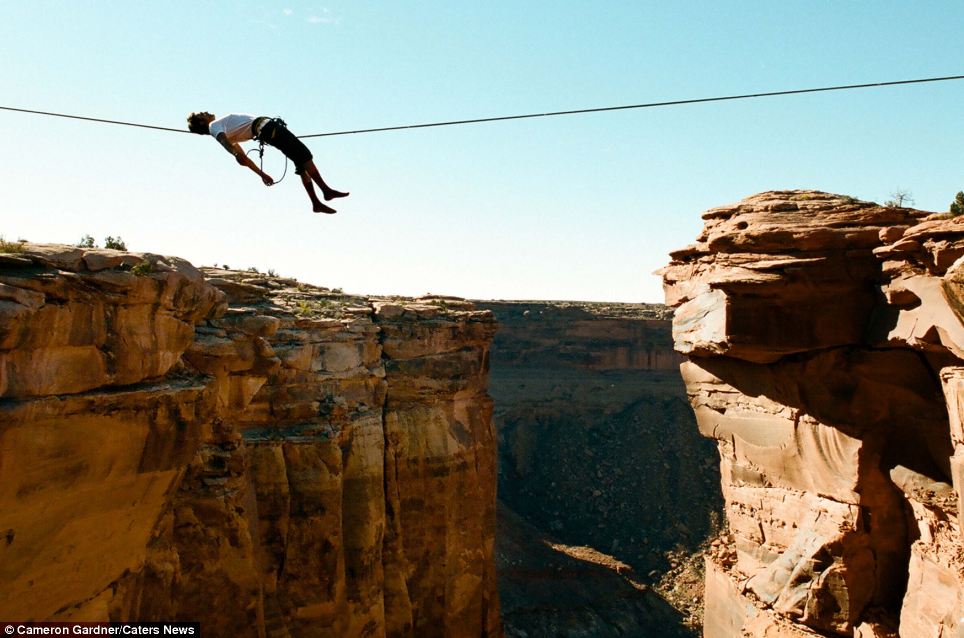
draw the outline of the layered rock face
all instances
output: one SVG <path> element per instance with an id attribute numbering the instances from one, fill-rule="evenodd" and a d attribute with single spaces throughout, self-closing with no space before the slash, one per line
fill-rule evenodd
<path id="1" fill-rule="evenodd" d="M 964 635 L 964 555 L 958 513 L 964 483 L 961 414 L 964 379 L 961 270 L 964 266 L 964 222 L 910 209 L 887 207 L 814 191 L 767 192 L 704 213 L 705 228 L 696 244 L 672 254 L 672 263 L 663 272 L 668 305 L 677 306 L 673 326 L 676 349 L 689 358 L 681 367 L 700 432 L 718 442 L 728 532 L 707 562 L 705 636 L 900 636 L 907 638 Z"/>
<path id="2" fill-rule="evenodd" d="M 599 371 L 631 370 L 653 372 L 669 371 L 675 373 L 682 358 L 674 351 L 671 333 L 671 312 L 664 305 L 574 302 L 476 301 L 476 306 L 492 311 L 501 323 L 493 351 L 500 359 L 500 367 L 523 366 L 542 366 L 548 369 L 573 369 Z"/>
<path id="3" fill-rule="evenodd" d="M 493 556 L 495 525 L 495 439 L 487 390 L 488 348 L 496 327 L 492 316 L 465 303 L 357 298 L 279 278 L 221 270 L 200 272 L 181 259 L 27 244 L 20 253 L 0 255 L 0 602 L 0 618 L 29 620 L 197 620 L 212 635 L 276 636 L 501 636 Z"/>
<path id="4" fill-rule="evenodd" d="M 684 567 L 683 556 L 692 554 L 710 533 L 713 516 L 721 507 L 714 446 L 699 437 L 677 368 L 683 359 L 673 351 L 670 314 L 666 306 L 567 302 L 476 302 L 494 313 L 501 325 L 492 347 L 491 391 L 496 403 L 495 419 L 499 430 L 499 497 L 507 512 L 500 519 L 500 588 L 506 634 L 512 636 L 685 636 L 684 616 L 700 613 L 692 599 L 700 596 L 702 578 Z M 672 607 L 646 587 L 662 583 Z M 578 558 L 584 555 L 599 557 L 599 562 Z M 610 573 L 599 567 L 617 565 Z"/>

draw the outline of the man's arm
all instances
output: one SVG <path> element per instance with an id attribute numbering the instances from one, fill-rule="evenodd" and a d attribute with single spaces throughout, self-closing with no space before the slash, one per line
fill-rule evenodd
<path id="1" fill-rule="evenodd" d="M 269 175 L 258 168 L 254 163 L 246 154 L 240 146 L 229 141 L 224 133 L 218 133 L 216 139 L 226 150 L 234 156 L 238 164 L 245 166 L 260 176 L 264 183 L 269 186 L 273 184 L 273 180 Z"/>

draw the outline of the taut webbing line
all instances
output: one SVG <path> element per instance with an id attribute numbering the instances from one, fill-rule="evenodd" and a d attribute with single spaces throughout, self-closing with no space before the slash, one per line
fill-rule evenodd
<path id="1" fill-rule="evenodd" d="M 104 123 L 127 126 L 159 130 L 183 133 L 190 133 L 185 129 L 177 129 L 173 128 L 122 121 L 82 116 L 42 111 L 19 108 L 0 106 L 0 110 L 4 110 L 57 117 Z"/>
<path id="2" fill-rule="evenodd" d="M 964 75 L 956 75 L 905 80 L 831 86 L 700 98 L 664 101 L 636 104 L 536 113 L 444 121 L 310 134 L 298 137 L 305 138 L 335 136 L 472 124 L 593 113 L 684 105 L 802 94 L 928 83 L 962 80 Z M 0 106 L 1 110 L 103 123 L 181 133 L 189 133 L 186 129 L 168 127 L 123 121 L 4 106 Z"/>
<path id="3" fill-rule="evenodd" d="M 940 77 L 824 87 L 778 91 L 704 98 L 687 99 L 617 106 L 590 108 L 572 110 L 470 119 L 364 129 L 312 134 L 299 137 L 305 138 L 331 136 L 434 127 L 546 117 L 649 108 L 737 100 L 765 97 L 845 90 L 957 80 L 964 79 L 964 75 Z"/>

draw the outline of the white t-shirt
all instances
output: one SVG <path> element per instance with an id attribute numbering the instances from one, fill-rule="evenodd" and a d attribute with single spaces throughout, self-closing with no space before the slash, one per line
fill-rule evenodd
<path id="1" fill-rule="evenodd" d="M 246 114 L 229 114 L 211 122 L 209 126 L 210 134 L 216 138 L 220 133 L 224 133 L 228 141 L 235 144 L 253 139 L 252 124 L 255 119 L 254 116 Z"/>

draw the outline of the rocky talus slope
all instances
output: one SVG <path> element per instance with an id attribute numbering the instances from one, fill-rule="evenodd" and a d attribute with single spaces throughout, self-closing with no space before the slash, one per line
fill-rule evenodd
<path id="1" fill-rule="evenodd" d="M 964 472 L 964 221 L 904 208 L 892 208 L 816 191 L 766 192 L 704 213 L 705 227 L 696 244 L 676 252 L 663 273 L 668 304 L 675 306 L 674 333 L 676 349 L 687 356 L 682 372 L 701 433 L 718 442 L 728 533 L 719 539 L 707 564 L 704 634 L 710 638 L 737 636 L 888 636 L 940 638 L 964 635 L 964 550 L 959 519 Z"/>
<path id="2" fill-rule="evenodd" d="M 496 327 L 492 314 L 463 303 L 353 297 L 275 277 L 224 270 L 199 271 L 183 260 L 155 255 L 27 244 L 0 255 L 0 618 L 11 620 L 198 620 L 207 635 L 266 637 L 502 636 L 494 569 L 496 445 L 487 390 L 488 348 Z"/>
<path id="3" fill-rule="evenodd" d="M 711 533 L 713 517 L 722 509 L 715 449 L 698 434 L 678 371 L 682 357 L 673 351 L 670 311 L 661 305 L 560 302 L 475 302 L 494 313 L 501 325 L 492 346 L 491 394 L 495 400 L 495 418 L 499 432 L 499 497 L 504 514 L 499 517 L 497 562 L 505 628 L 507 636 L 687 636 L 686 623 L 699 622 L 702 596 L 702 558 L 693 570 L 691 558 Z"/>

